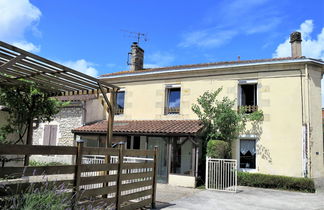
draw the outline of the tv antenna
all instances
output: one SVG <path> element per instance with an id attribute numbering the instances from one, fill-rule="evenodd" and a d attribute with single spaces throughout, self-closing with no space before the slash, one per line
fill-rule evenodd
<path id="1" fill-rule="evenodd" d="M 135 32 L 122 29 L 121 31 L 128 34 L 128 37 L 134 38 L 138 39 L 137 40 L 138 45 L 140 42 L 140 40 L 144 40 L 142 41 L 146 42 L 148 41 L 147 34 L 148 33 Z"/>

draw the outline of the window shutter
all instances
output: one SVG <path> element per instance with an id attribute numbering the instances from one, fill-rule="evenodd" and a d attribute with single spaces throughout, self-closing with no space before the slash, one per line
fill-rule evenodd
<path id="1" fill-rule="evenodd" d="M 57 131 L 57 125 L 51 125 L 50 128 L 50 140 L 49 144 L 54 146 L 56 145 Z"/>
<path id="2" fill-rule="evenodd" d="M 44 145 L 49 145 L 50 141 L 50 127 L 49 125 L 45 125 L 44 128 L 43 144 Z"/>

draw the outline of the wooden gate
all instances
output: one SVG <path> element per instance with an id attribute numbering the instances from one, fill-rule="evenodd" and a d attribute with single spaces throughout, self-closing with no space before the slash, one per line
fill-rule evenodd
<path id="1" fill-rule="evenodd" d="M 99 148 L 83 147 L 83 142 L 78 142 L 77 147 L 57 146 L 16 145 L 0 144 L 0 155 L 75 155 L 75 165 L 49 166 L 4 167 L 0 168 L 0 184 L 6 187 L 0 188 L 0 196 L 9 196 L 13 194 L 25 193 L 31 183 L 36 187 L 52 183 L 58 185 L 63 183 L 64 187 L 65 193 L 73 193 L 71 206 L 79 208 L 83 206 L 95 208 L 96 206 L 105 207 L 114 207 L 117 209 L 135 209 L 150 205 L 155 208 L 156 186 L 156 169 L 157 147 L 154 151 L 144 150 L 125 150 L 123 146 L 119 148 Z M 102 155 L 106 157 L 104 161 L 82 161 L 84 156 Z M 124 161 L 124 158 L 129 159 L 135 159 L 139 158 L 142 161 Z M 111 162 L 111 156 L 117 156 L 117 160 Z M 9 191 L 3 189 L 11 189 Z"/>
<path id="2" fill-rule="evenodd" d="M 206 158 L 206 178 L 205 185 L 206 189 L 211 189 L 221 191 L 236 192 L 237 190 L 237 160 L 231 159 L 218 159 L 207 157 Z"/>

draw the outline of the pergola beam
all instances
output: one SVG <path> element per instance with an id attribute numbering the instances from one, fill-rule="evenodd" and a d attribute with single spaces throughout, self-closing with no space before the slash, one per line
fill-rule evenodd
<path id="1" fill-rule="evenodd" d="M 54 62 L 50 60 L 44 58 L 28 52 L 19 48 L 15 47 L 4 42 L 0 41 L 0 46 L 2 46 L 12 51 L 17 52 L 24 55 L 34 59 L 42 62 L 48 65 L 50 65 L 56 67 L 61 70 L 64 71 L 72 73 L 76 75 L 80 75 L 82 77 L 91 81 L 94 81 L 99 82 L 99 79 L 94 78 L 90 76 L 62 65 Z M 104 85 L 111 88 L 118 88 L 117 86 L 103 82 L 100 82 Z"/>
<path id="2" fill-rule="evenodd" d="M 28 74 L 31 78 L 33 75 L 37 75 L 42 73 L 47 74 L 47 73 L 52 75 L 55 74 L 60 74 L 62 78 L 63 79 L 70 80 L 70 83 L 74 82 L 76 84 L 84 86 L 84 89 L 97 88 L 96 80 L 92 82 L 88 81 L 85 82 L 81 80 L 83 79 L 76 79 L 81 77 L 74 77 L 68 74 L 64 71 L 59 71 L 56 69 L 51 68 L 47 66 L 45 67 L 41 64 L 35 61 L 34 61 L 27 58 L 22 61 L 18 63 L 17 63 L 13 66 L 10 68 L 19 68 L 19 72 L 20 71 L 28 73 L 20 76 L 27 78 L 29 78 L 27 76 Z M 7 59 L 11 59 L 13 58 L 8 55 L 4 54 L 0 52 L 0 57 L 3 57 Z M 0 61 L 1 62 L 6 62 L 4 61 Z"/>
<path id="3" fill-rule="evenodd" d="M 99 81 L 103 88 L 108 90 L 108 93 L 112 89 L 118 89 L 118 87 L 101 81 L 98 79 L 82 73 L 62 65 L 41 57 L 8 44 L 0 41 L 0 57 L 1 69 L 7 74 L 1 76 L 0 79 L 2 83 L 12 84 L 14 80 L 25 79 L 39 82 L 43 81 L 45 83 L 49 84 L 60 91 L 77 91 L 78 93 L 82 92 L 83 93 L 89 90 L 100 89 L 98 86 Z"/>
<path id="4" fill-rule="evenodd" d="M 0 72 L 15 64 L 16 63 L 26 57 L 25 55 L 21 54 L 19 55 L 16 57 L 15 57 L 7 62 L 0 66 Z"/>

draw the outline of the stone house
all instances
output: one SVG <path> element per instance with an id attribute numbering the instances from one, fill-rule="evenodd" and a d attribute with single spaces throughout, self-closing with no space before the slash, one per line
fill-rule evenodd
<path id="1" fill-rule="evenodd" d="M 321 109 L 321 80 L 324 70 L 324 61 L 302 56 L 301 47 L 301 36 L 298 32 L 291 35 L 292 57 L 280 58 L 196 64 L 147 69 L 143 69 L 144 51 L 135 42 L 132 46 L 131 70 L 101 75 L 102 80 L 121 87 L 116 99 L 117 101 L 114 130 L 115 141 L 124 141 L 129 149 L 149 149 L 156 145 L 159 145 L 159 169 L 158 174 L 160 182 L 191 187 L 195 186 L 198 175 L 198 163 L 201 156 L 201 151 L 199 135 L 200 126 L 196 116 L 191 109 L 191 105 L 206 91 L 215 90 L 222 87 L 221 97 L 225 96 L 236 100 L 237 109 L 243 107 L 247 108 L 247 114 L 260 109 L 264 114 L 264 121 L 258 126 L 248 124 L 246 132 L 241 134 L 232 144 L 232 150 L 233 158 L 238 160 L 238 169 L 244 171 L 298 177 L 324 177 L 323 140 Z M 100 139 L 104 139 L 106 131 L 104 125 L 106 120 L 73 129 L 73 133 L 84 139 L 88 139 L 100 146 Z"/>
<path id="2" fill-rule="evenodd" d="M 82 126 L 87 124 L 92 123 L 105 119 L 105 113 L 103 107 L 99 101 L 97 95 L 73 95 L 69 96 L 58 96 L 57 99 L 65 102 L 69 102 L 69 104 L 63 108 L 55 117 L 53 121 L 45 123 L 39 123 L 34 130 L 33 135 L 33 145 L 51 145 L 56 146 L 62 145 L 67 146 L 71 146 L 75 145 L 74 134 L 70 131 L 74 128 Z M 56 156 L 32 155 L 31 160 L 42 162 L 56 162 L 71 163 L 72 159 L 72 156 L 68 156 L 60 155 Z"/>

